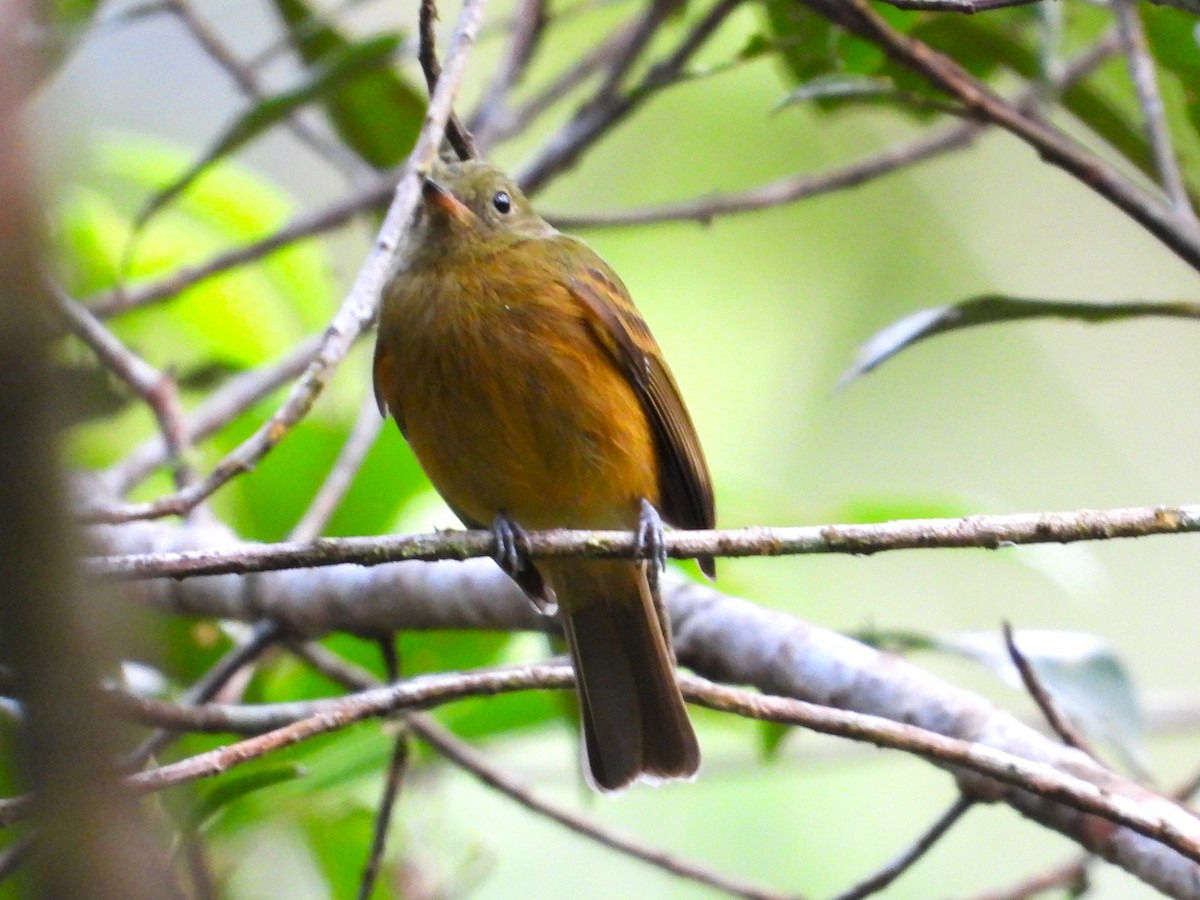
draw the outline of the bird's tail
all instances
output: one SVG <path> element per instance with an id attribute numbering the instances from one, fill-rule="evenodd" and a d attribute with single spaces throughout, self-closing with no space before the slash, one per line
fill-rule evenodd
<path id="1" fill-rule="evenodd" d="M 685 779 L 694 775 L 700 764 L 699 746 L 676 679 L 669 629 L 665 615 L 660 614 L 646 581 L 643 565 L 621 561 L 573 560 L 569 562 L 542 564 L 556 591 L 578 683 L 585 752 L 593 786 L 602 791 L 616 790 L 641 777 L 656 780 Z"/>

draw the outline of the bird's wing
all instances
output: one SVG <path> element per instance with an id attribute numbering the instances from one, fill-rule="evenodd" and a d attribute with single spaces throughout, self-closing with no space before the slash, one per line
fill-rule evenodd
<path id="1" fill-rule="evenodd" d="M 595 337 L 614 360 L 634 388 L 652 426 L 658 452 L 662 514 L 668 522 L 684 528 L 713 528 L 715 520 L 715 506 L 710 474 L 695 429 L 676 384 L 651 333 L 621 281 L 602 259 L 580 242 L 568 238 L 575 246 L 563 257 L 572 261 L 566 287 L 582 308 Z M 702 569 L 711 575 L 712 559 L 701 560 Z"/>

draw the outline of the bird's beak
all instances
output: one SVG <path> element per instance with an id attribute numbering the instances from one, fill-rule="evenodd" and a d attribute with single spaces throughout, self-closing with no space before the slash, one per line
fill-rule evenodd
<path id="1" fill-rule="evenodd" d="M 463 203 L 448 190 L 430 177 L 426 177 L 423 183 L 422 193 L 427 208 L 436 209 L 461 225 L 468 226 L 472 224 L 476 218 L 474 213 Z"/>

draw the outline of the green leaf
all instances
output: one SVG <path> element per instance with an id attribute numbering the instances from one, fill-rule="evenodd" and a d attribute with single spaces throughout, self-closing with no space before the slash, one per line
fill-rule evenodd
<path id="1" fill-rule="evenodd" d="M 776 107 L 776 111 L 791 105 L 814 102 L 827 109 L 854 104 L 884 106 L 910 111 L 914 110 L 947 112 L 961 115 L 965 110 L 953 102 L 929 94 L 897 90 L 890 78 L 849 75 L 823 75 L 806 82 L 786 96 Z"/>
<path id="2" fill-rule="evenodd" d="M 250 769 L 240 769 L 221 777 L 214 786 L 204 792 L 196 802 L 189 814 L 189 825 L 198 830 L 203 830 L 230 804 L 250 794 L 275 785 L 303 777 L 306 773 L 304 767 L 296 763 L 266 763 Z"/>
<path id="3" fill-rule="evenodd" d="M 778 723 L 763 721 L 757 723 L 758 746 L 760 759 L 766 763 L 777 758 L 787 737 L 796 731 L 794 727 Z"/>
<path id="4" fill-rule="evenodd" d="M 972 327 L 1032 319 L 1058 318 L 1090 323 L 1103 323 L 1140 318 L 1169 318 L 1200 319 L 1200 304 L 1181 301 L 1135 301 L 1104 303 L 1081 301 L 1054 301 L 1008 297 L 999 295 L 983 295 L 953 305 L 924 309 L 909 315 L 879 331 L 860 347 L 854 363 L 839 379 L 838 388 L 843 387 L 912 345 L 936 335 Z"/>
<path id="5" fill-rule="evenodd" d="M 966 498 L 954 497 L 941 498 L 894 495 L 854 495 L 832 511 L 832 520 L 853 524 L 871 524 L 910 519 L 956 518 L 966 516 L 979 511 L 981 504 L 969 502 Z"/>
<path id="6" fill-rule="evenodd" d="M 348 83 L 322 95 L 320 101 L 332 125 L 342 140 L 370 164 L 381 169 L 390 168 L 398 164 L 406 157 L 417 137 L 426 109 L 425 97 L 391 67 L 385 67 L 366 73 Z M 329 60 L 347 51 L 352 43 L 302 0 L 273 0 L 276 11 L 287 27 L 289 39 L 306 66 L 314 70 L 327 65 Z"/>
<path id="7" fill-rule="evenodd" d="M 1014 643 L 1036 673 L 1038 680 L 1054 702 L 1055 706 L 1090 738 L 1104 741 L 1118 753 L 1125 764 L 1138 774 L 1146 773 L 1142 720 L 1135 687 L 1119 656 L 1105 641 L 1093 634 L 1072 631 L 1031 629 L 1014 632 Z M 938 642 L 938 651 L 966 657 L 984 666 L 1010 685 L 1024 690 L 1020 677 L 1009 655 L 1001 635 L 991 632 L 969 632 L 942 637 Z"/>
<path id="8" fill-rule="evenodd" d="M 43 17 L 48 21 L 59 27 L 68 26 L 77 26 L 87 23 L 100 5 L 99 0 L 53 0 L 40 5 Z"/>
<path id="9" fill-rule="evenodd" d="M 115 287 L 124 260 L 130 283 L 153 281 L 203 261 L 230 246 L 247 243 L 282 227 L 295 213 L 290 199 L 269 183 L 227 160 L 217 164 L 144 232 L 134 254 L 127 251 L 132 232 L 132 213 L 146 196 L 175 175 L 190 156 L 184 150 L 145 136 L 113 135 L 95 144 L 91 166 L 81 182 L 60 190 L 55 209 L 57 267 L 61 281 L 73 295 L 85 297 Z M 199 388 L 216 373 L 240 370 L 282 354 L 326 323 L 337 298 L 333 267 L 322 241 L 314 238 L 284 248 L 259 261 L 197 283 L 170 300 L 119 316 L 110 325 L 123 341 L 154 365 L 180 373 L 187 390 L 195 372 Z M 69 455 L 75 465 L 103 467 L 155 428 L 145 408 L 118 405 L 117 414 L 70 431 Z M 58 359 L 65 367 L 93 357 L 65 342 Z"/>
<path id="10" fill-rule="evenodd" d="M 794 83 L 802 84 L 825 75 L 874 75 L 879 73 L 888 61 L 881 48 L 872 43 L 861 40 L 807 7 L 792 0 L 760 0 L 772 41 L 777 48 L 777 53 Z M 894 28 L 907 32 L 921 19 L 919 14 L 884 6 L 877 9 Z"/>
<path id="11" fill-rule="evenodd" d="M 1158 66 L 1177 76 L 1185 98 L 1187 114 L 1194 131 L 1200 132 L 1200 42 L 1196 30 L 1196 16 L 1178 9 L 1166 7 L 1155 7 L 1141 12 L 1151 53 Z"/>
<path id="12" fill-rule="evenodd" d="M 298 109 L 316 100 L 329 95 L 347 83 L 386 64 L 396 52 L 400 41 L 399 35 L 388 34 L 347 45 L 325 58 L 321 64 L 309 70 L 309 78 L 297 87 L 264 99 L 235 120 L 207 151 L 181 174 L 152 197 L 137 217 L 137 225 L 142 226 L 156 213 L 182 193 L 212 165 L 259 136 Z"/>

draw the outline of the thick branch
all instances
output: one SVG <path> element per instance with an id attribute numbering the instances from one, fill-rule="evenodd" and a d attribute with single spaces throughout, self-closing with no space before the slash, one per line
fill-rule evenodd
<path id="1" fill-rule="evenodd" d="M 699 585 L 672 581 L 666 588 L 681 661 L 702 675 L 728 683 L 750 685 L 771 694 L 887 718 L 1049 766 L 1131 800 L 1143 814 L 1170 818 L 1183 815 L 1175 804 L 1110 773 L 1084 755 L 1043 736 L 977 696 L 954 687 L 905 662 L 844 637 Z M 173 613 L 257 621 L 266 615 L 298 634 L 318 634 L 337 629 L 373 636 L 391 629 L 441 629 L 544 630 L 552 627 L 490 560 L 460 563 L 405 563 L 369 568 L 341 566 L 309 571 L 295 570 L 254 576 L 251 591 L 243 578 L 230 575 L 196 579 L 147 581 L 126 587 L 138 601 Z M 1015 787 L 999 788 L 993 779 L 960 781 L 972 796 L 1005 802 L 1024 815 L 1066 835 L 1173 896 L 1200 897 L 1200 868 L 1158 843 L 1119 826 L 1098 827 L 1094 817 Z M 234 536 L 218 526 L 139 523 L 95 530 L 95 536 L 111 551 L 126 552 L 153 546 L 216 546 L 235 542 Z"/>

